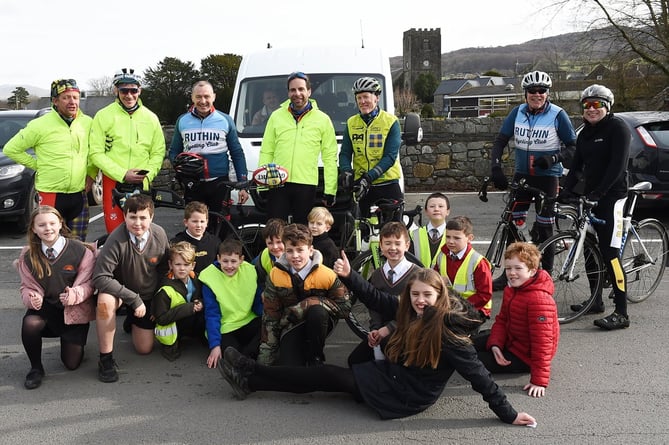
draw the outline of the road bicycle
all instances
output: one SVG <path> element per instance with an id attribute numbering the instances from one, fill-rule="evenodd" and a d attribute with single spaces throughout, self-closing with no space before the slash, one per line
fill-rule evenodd
<path id="1" fill-rule="evenodd" d="M 514 220 L 513 215 L 514 209 L 519 205 L 528 205 L 529 201 L 517 201 L 516 198 L 519 191 L 529 192 L 539 201 L 541 209 L 546 205 L 552 205 L 553 201 L 547 199 L 544 192 L 540 189 L 529 186 L 523 178 L 517 182 L 512 182 L 509 186 L 509 190 L 505 198 L 505 205 L 485 255 L 491 265 L 491 272 L 495 273 L 495 270 L 502 267 L 504 257 L 504 253 L 508 245 L 512 242 L 529 242 L 531 241 L 527 227 L 527 221 L 522 221 Z M 480 200 L 484 202 L 488 202 L 487 191 L 490 180 L 490 177 L 485 177 L 478 194 Z"/>
<path id="2" fill-rule="evenodd" d="M 591 227 L 592 224 L 601 224 L 605 222 L 593 216 L 592 208 L 597 204 L 581 196 L 575 203 L 576 215 L 576 229 L 560 232 L 546 240 L 539 248 L 542 253 L 549 248 L 554 249 L 554 267 L 552 274 L 555 287 L 554 297 L 558 311 L 558 321 L 563 324 L 571 322 L 588 312 L 597 297 L 607 285 L 608 276 L 595 234 Z M 621 266 L 627 278 L 627 299 L 632 303 L 643 301 L 651 295 L 659 284 L 664 273 L 669 243 L 667 232 L 661 222 L 653 218 L 648 218 L 638 222 L 632 219 L 635 206 L 640 194 L 653 186 L 648 182 L 640 182 L 629 189 L 623 216 L 621 249 Z"/>
<path id="3" fill-rule="evenodd" d="M 223 207 L 221 212 L 209 212 L 209 219 L 216 218 L 217 222 L 215 235 L 222 240 L 229 237 L 239 240 L 242 244 L 245 258 L 250 261 L 258 255 L 265 247 L 265 241 L 261 234 L 264 224 L 259 223 L 234 225 L 230 216 L 230 209 L 232 202 L 228 200 Z M 141 193 L 151 196 L 155 206 L 183 210 L 186 204 L 184 198 L 173 190 L 153 187 L 148 190 L 142 190 L 134 186 L 124 184 L 115 188 L 112 193 L 115 204 L 122 207 L 126 199 L 133 194 Z M 227 189 L 226 196 L 230 196 L 231 190 L 248 190 L 253 195 L 259 186 L 252 181 L 230 182 L 223 183 Z M 103 245 L 103 239 L 98 243 Z"/>
<path id="4" fill-rule="evenodd" d="M 370 209 L 370 217 L 365 217 L 361 215 L 359 202 L 362 197 L 359 191 L 353 191 L 351 198 L 351 209 L 347 212 L 343 226 L 341 247 L 351 262 L 351 269 L 361 274 L 365 279 L 369 279 L 374 271 L 382 267 L 385 261 L 380 249 L 379 233 L 385 223 L 397 219 L 400 214 L 408 230 L 416 224 L 416 220 L 418 216 L 418 226 L 422 224 L 422 209 L 420 205 L 409 211 L 404 211 L 404 200 L 384 199 L 378 200 Z M 351 310 L 346 321 L 353 332 L 362 339 L 367 339 L 370 319 L 369 310 L 351 292 Z M 422 263 L 410 252 L 406 252 L 405 256 L 407 260 L 422 267 Z"/>

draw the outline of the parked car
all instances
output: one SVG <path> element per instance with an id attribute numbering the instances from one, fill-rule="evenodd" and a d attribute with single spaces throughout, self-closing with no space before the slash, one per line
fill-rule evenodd
<path id="1" fill-rule="evenodd" d="M 650 181 L 653 187 L 649 192 L 644 194 L 638 205 L 647 206 L 659 203 L 665 204 L 669 199 L 669 111 L 635 111 L 631 112 L 615 112 L 615 116 L 621 118 L 628 126 L 631 132 L 631 142 L 628 168 L 630 185 L 643 181 Z M 577 129 L 578 133 L 582 126 Z"/>
<path id="2" fill-rule="evenodd" d="M 0 152 L 0 219 L 17 221 L 17 228 L 22 232 L 27 230 L 32 212 L 38 204 L 38 198 L 34 185 L 35 171 L 16 163 Z M 0 149 L 4 149 L 6 142 L 27 125 L 29 121 L 44 114 L 51 109 L 37 110 L 18 110 L 0 111 Z"/>

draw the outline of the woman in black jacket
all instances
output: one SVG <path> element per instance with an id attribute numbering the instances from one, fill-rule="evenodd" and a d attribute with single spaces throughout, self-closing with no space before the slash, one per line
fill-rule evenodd
<path id="1" fill-rule="evenodd" d="M 620 226 L 622 228 L 623 206 L 627 193 L 627 166 L 630 148 L 630 131 L 626 124 L 610 111 L 615 97 L 609 88 L 594 84 L 585 89 L 581 96 L 584 124 L 577 138 L 576 150 L 569 173 L 565 180 L 564 189 L 560 194 L 562 198 L 573 193 L 572 188 L 578 183 L 580 178 L 584 177 L 584 194 L 588 200 L 598 202 L 593 209 L 593 214 L 606 223 L 592 225 L 596 231 L 600 249 L 613 287 L 615 309 L 612 314 L 594 321 L 595 326 L 608 330 L 627 328 L 630 324 L 627 312 L 626 278 L 620 262 Z M 593 313 L 603 313 L 605 309 L 600 292 L 588 312 Z M 580 311 L 583 303 L 571 306 L 573 311 Z"/>
<path id="2" fill-rule="evenodd" d="M 353 364 L 351 368 L 328 365 L 317 367 L 268 367 L 260 365 L 231 348 L 225 350 L 219 369 L 239 399 L 243 399 L 251 392 L 265 390 L 299 393 L 318 391 L 351 393 L 357 400 L 366 402 L 384 419 L 401 418 L 421 412 L 437 402 L 450 376 L 456 371 L 471 383 L 502 421 L 518 425 L 535 425 L 535 419 L 527 413 L 517 413 L 480 361 L 469 337 L 470 331 L 478 325 L 469 308 L 461 299 L 450 294 L 440 275 L 434 270 L 420 268 L 410 280 L 401 298 L 379 291 L 351 269 L 343 254 L 343 259 L 337 260 L 334 268 L 344 282 L 368 307 L 397 320 L 397 328 L 381 342 L 386 359 Z"/>

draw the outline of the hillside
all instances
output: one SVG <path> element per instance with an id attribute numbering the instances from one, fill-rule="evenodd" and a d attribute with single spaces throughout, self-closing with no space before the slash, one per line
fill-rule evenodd
<path id="1" fill-rule="evenodd" d="M 621 48 L 621 44 L 610 38 L 601 38 L 605 32 L 601 31 L 595 34 L 601 39 L 597 40 L 592 39 L 593 33 L 579 32 L 532 40 L 521 44 L 491 47 L 474 47 L 461 49 L 442 54 L 442 75 L 447 78 L 468 73 L 482 73 L 489 70 L 495 70 L 504 75 L 511 75 L 523 73 L 533 68 L 549 71 L 555 71 L 556 65 L 563 71 L 581 71 L 588 72 L 597 62 L 607 59 L 607 55 Z M 390 57 L 392 71 L 402 69 L 402 56 Z"/>

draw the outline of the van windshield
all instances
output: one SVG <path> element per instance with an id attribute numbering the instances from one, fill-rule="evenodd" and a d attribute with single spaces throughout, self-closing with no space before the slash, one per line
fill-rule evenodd
<path id="1" fill-rule="evenodd" d="M 252 78 L 243 81 L 240 85 L 237 105 L 234 120 L 240 137 L 262 137 L 267 119 L 275 107 L 288 100 L 286 82 L 288 75 Z M 358 112 L 352 89 L 353 82 L 361 77 L 368 76 L 377 78 L 384 89 L 379 102 L 380 108 L 385 109 L 385 95 L 387 91 L 384 77 L 379 74 L 360 73 L 334 74 L 309 74 L 312 88 L 311 98 L 317 102 L 318 108 L 330 116 L 337 134 L 342 135 L 347 119 Z"/>

